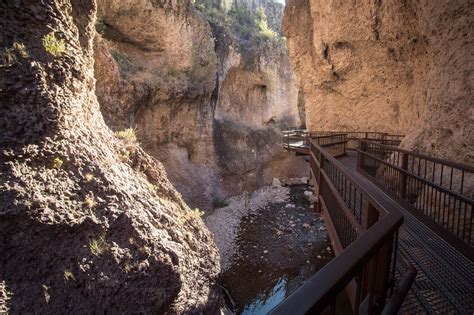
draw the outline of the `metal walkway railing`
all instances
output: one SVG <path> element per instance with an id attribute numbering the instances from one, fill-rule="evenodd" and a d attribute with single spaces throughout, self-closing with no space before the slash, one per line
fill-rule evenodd
<path id="1" fill-rule="evenodd" d="M 409 210 L 422 221 L 427 224 L 444 239 L 474 261 L 473 249 L 474 241 L 474 191 L 466 192 L 468 184 L 473 186 L 474 178 L 474 168 L 456 163 L 446 161 L 369 141 L 361 140 L 358 159 L 359 163 L 358 169 L 383 189 L 387 190 L 405 209 Z"/>
<path id="2" fill-rule="evenodd" d="M 418 271 L 415 281 L 406 299 L 403 304 L 402 311 L 407 314 L 472 314 L 474 310 L 474 297 L 472 293 L 474 289 L 474 263 L 448 243 L 425 224 L 419 220 L 409 211 L 402 209 L 404 217 L 404 222 L 399 232 L 398 248 L 400 256 L 411 263 Z M 376 184 L 357 170 L 357 153 L 353 152 L 339 161 L 345 166 L 348 171 L 361 182 L 371 185 L 376 189 Z M 394 199 L 393 203 L 399 203 Z"/>
<path id="3" fill-rule="evenodd" d="M 387 146 L 396 147 L 399 145 L 405 136 L 403 135 L 399 135 L 386 133 L 376 132 L 336 131 L 317 131 L 317 132 L 299 129 L 293 129 L 289 130 L 282 131 L 283 136 L 282 145 L 285 150 L 296 152 L 298 154 L 307 155 L 309 151 L 309 139 L 320 139 L 317 143 L 322 145 L 319 141 L 325 141 L 323 139 L 330 142 L 333 136 L 344 135 L 346 140 L 345 144 L 346 148 L 350 150 L 359 148 L 359 140 L 364 139 L 373 141 Z"/>
<path id="4" fill-rule="evenodd" d="M 326 309 L 336 312 L 336 297 L 346 289 L 355 314 L 362 312 L 372 314 L 384 311 L 388 314 L 395 314 L 404 298 L 416 272 L 411 268 L 407 269 L 404 284 L 396 289 L 394 287 L 395 263 L 397 255 L 397 240 L 398 230 L 404 218 L 395 204 L 390 202 L 389 198 L 382 198 L 358 184 L 351 174 L 349 174 L 334 156 L 343 156 L 346 152 L 346 134 L 318 136 L 310 140 L 311 177 L 316 181 L 320 208 L 325 219 L 335 252 L 337 256 L 286 300 L 273 310 L 271 314 L 290 314 L 319 313 Z"/>
<path id="5" fill-rule="evenodd" d="M 375 135 L 364 135 L 355 147 L 358 152 L 358 160 L 353 151 L 348 156 L 333 149 L 332 154 L 342 156 L 340 162 L 329 155 L 327 141 L 323 146 L 308 139 L 321 136 L 306 132 L 304 135 L 313 146 L 308 146 L 306 154 L 310 155 L 312 177 L 318 186 L 321 207 L 326 219 L 331 240 L 335 245 L 335 252 L 341 254 L 334 259 L 335 264 L 339 257 L 350 258 L 344 254 L 346 250 L 361 240 L 367 241 L 360 232 L 366 219 L 362 210 L 368 205 L 360 191 L 368 192 L 377 200 L 385 200 L 387 209 L 392 205 L 402 213 L 406 221 L 401 227 L 395 247 L 399 253 L 394 271 L 396 276 L 390 278 L 397 283 L 399 288 L 406 288 L 410 278 L 414 276 L 406 264 L 414 266 L 418 272 L 415 282 L 403 303 L 402 312 L 407 314 L 418 313 L 436 314 L 441 313 L 472 314 L 474 310 L 474 266 L 472 260 L 472 198 L 466 192 L 467 183 L 472 183 L 472 168 L 397 149 L 394 143 L 383 142 L 390 138 L 365 140 L 368 136 L 379 137 Z M 392 311 L 395 303 L 400 304 L 400 294 L 395 294 L 385 306 Z M 357 275 L 347 286 L 349 297 L 354 290 L 354 282 L 360 281 L 361 277 Z M 450 235 L 465 246 L 454 248 L 452 240 L 445 235 Z M 300 299 L 311 297 L 311 291 L 301 289 Z M 322 269 L 315 280 L 321 281 L 328 270 Z M 413 202 L 415 191 L 424 202 Z M 341 276 L 335 274 L 336 270 L 332 269 L 332 277 L 337 279 Z M 347 139 L 349 133 L 333 133 L 329 135 L 343 134 Z M 290 298 L 287 303 L 302 301 Z M 429 188 L 433 199 L 427 198 Z M 323 287 L 331 283 L 318 282 Z M 359 305 L 351 298 L 353 306 Z M 416 211 L 425 212 L 421 217 Z M 288 311 L 291 304 L 285 304 Z M 284 310 L 285 302 L 279 309 Z M 348 144 L 343 150 L 350 149 Z M 293 151 L 289 145 L 287 150 Z M 444 234 L 438 231 L 444 229 Z M 360 305 L 354 311 L 359 311 Z M 342 201 L 346 206 L 341 207 Z M 312 303 L 316 300 L 309 298 Z M 440 200 L 444 206 L 440 206 Z"/>

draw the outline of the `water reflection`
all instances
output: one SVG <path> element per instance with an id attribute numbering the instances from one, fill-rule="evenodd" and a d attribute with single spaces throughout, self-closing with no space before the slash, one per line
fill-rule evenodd
<path id="1" fill-rule="evenodd" d="M 274 203 L 260 210 L 258 214 L 248 216 L 242 220 L 237 243 L 238 248 L 232 267 L 222 275 L 221 283 L 229 292 L 236 305 L 237 314 L 266 314 L 286 298 L 329 261 L 333 256 L 327 236 L 325 225 L 309 206 L 308 201 L 302 196 L 310 187 L 301 185 L 292 187 L 290 201 L 283 203 Z"/>
<path id="2" fill-rule="evenodd" d="M 252 315 L 262 314 L 266 314 L 286 298 L 286 289 L 287 280 L 284 278 L 280 278 L 274 287 L 269 292 L 265 292 L 257 296 L 257 298 L 249 304 L 245 306 L 244 311 L 243 309 L 242 314 L 247 315 L 254 314 Z"/>

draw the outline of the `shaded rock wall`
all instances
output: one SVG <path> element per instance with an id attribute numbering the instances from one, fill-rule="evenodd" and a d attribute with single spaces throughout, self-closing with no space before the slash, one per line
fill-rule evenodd
<path id="1" fill-rule="evenodd" d="M 306 117 L 308 128 L 316 130 L 342 129 L 387 131 L 408 134 L 403 146 L 457 161 L 473 163 L 472 149 L 474 145 L 472 91 L 473 61 L 469 54 L 473 49 L 473 6 L 467 1 L 396 1 L 346 2 L 327 0 L 289 0 L 285 9 L 284 28 L 291 56 L 297 75 L 304 90 L 306 103 Z"/>
<path id="2" fill-rule="evenodd" d="M 136 127 L 139 139 L 146 151 L 159 159 L 164 165 L 172 182 L 190 204 L 205 209 L 212 207 L 213 200 L 250 190 L 270 182 L 272 177 L 303 176 L 302 171 L 295 172 L 296 168 L 289 169 L 277 166 L 303 162 L 284 153 L 280 145 L 280 129 L 286 125 L 292 126 L 300 122 L 297 107 L 297 91 L 292 70 L 286 50 L 280 45 L 263 41 L 243 44 L 222 21 L 209 21 L 187 1 L 158 6 L 149 0 L 131 4 L 108 0 L 99 0 L 100 34 L 96 39 L 96 59 L 97 95 L 107 123 L 116 131 L 131 126 Z M 247 140 L 251 134 L 255 135 L 266 134 L 264 143 L 257 139 Z M 225 8 L 226 4 L 221 2 L 217 7 Z M 251 155 L 251 163 L 245 159 Z"/>
<path id="3" fill-rule="evenodd" d="M 177 313 L 213 310 L 218 297 L 215 285 L 219 270 L 218 254 L 211 236 L 197 213 L 190 210 L 170 183 L 162 166 L 134 143 L 118 140 L 104 123 L 95 94 L 93 43 L 96 2 L 56 0 L 37 2 L 19 0 L 0 3 L 0 39 L 2 47 L 0 74 L 0 237 L 1 295 L 8 295 L 9 299 L 0 298 L 0 309 L 9 309 L 13 313 L 122 313 Z M 49 33 L 49 44 L 43 41 Z"/>

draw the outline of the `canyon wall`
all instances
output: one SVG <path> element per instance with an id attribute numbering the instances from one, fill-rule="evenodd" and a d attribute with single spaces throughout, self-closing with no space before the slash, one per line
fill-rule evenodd
<path id="1" fill-rule="evenodd" d="M 213 24 L 217 38 L 228 39 L 217 42 L 216 51 L 222 62 L 219 67 L 218 78 L 218 95 L 214 118 L 214 138 L 217 157 L 222 176 L 225 180 L 221 183 L 226 191 L 233 190 L 238 192 L 251 191 L 271 182 L 274 177 L 286 178 L 307 176 L 306 171 L 307 164 L 303 159 L 292 156 L 281 149 L 281 130 L 288 126 L 297 126 L 301 124 L 297 107 L 298 93 L 296 82 L 286 49 L 282 44 L 274 40 L 257 40 L 250 43 L 242 42 L 225 26 Z"/>
<path id="2" fill-rule="evenodd" d="M 288 0 L 283 23 L 292 61 L 305 97 L 307 127 L 313 130 L 371 130 L 408 134 L 401 146 L 460 162 L 473 163 L 474 134 L 474 112 L 472 88 L 474 63 L 471 53 L 473 49 L 473 5 L 466 1 L 365 1 L 361 2 L 325 0 Z"/>
<path id="3" fill-rule="evenodd" d="M 2 46 L 0 64 L 0 311 L 17 314 L 38 313 L 173 313 L 214 312 L 219 298 L 219 290 L 216 283 L 219 272 L 219 258 L 212 236 L 200 218 L 201 213 L 190 209 L 167 179 L 163 166 L 139 147 L 132 136 L 117 138 L 105 124 L 95 94 L 93 38 L 96 6 L 93 0 L 56 0 L 37 2 L 19 1 L 0 2 L 0 39 Z M 145 50 L 153 44 L 148 41 L 140 42 L 136 43 Z M 162 3 L 162 9 L 173 10 L 172 1 Z M 137 93 L 141 85 L 121 86 Z M 125 105 L 117 103 L 117 110 L 128 110 Z M 111 83 L 121 84 L 115 77 L 110 76 Z M 207 82 L 200 79 L 200 84 L 206 86 Z"/>
<path id="4" fill-rule="evenodd" d="M 172 182 L 188 203 L 195 207 L 210 209 L 215 201 L 246 191 L 251 191 L 271 181 L 273 177 L 289 177 L 306 175 L 297 165 L 304 165 L 302 159 L 290 156 L 281 149 L 281 128 L 301 124 L 297 107 L 298 91 L 286 48 L 275 40 L 241 41 L 232 28 L 227 25 L 224 18 L 234 3 L 218 1 L 204 1 L 202 13 L 188 1 L 159 6 L 148 0 L 132 3 L 107 0 L 98 0 L 99 20 L 96 26 L 99 32 L 95 42 L 96 60 L 97 95 L 107 124 L 113 129 L 135 128 L 140 142 L 145 150 L 163 163 Z M 263 6 L 270 12 L 279 6 Z"/>
<path id="5" fill-rule="evenodd" d="M 98 5 L 99 23 L 97 27 L 100 33 L 96 38 L 96 60 L 95 69 L 97 81 L 97 95 L 107 124 L 115 130 L 135 128 L 142 147 L 164 164 L 170 179 L 187 201 L 195 206 L 206 207 L 214 195 L 220 195 L 214 150 L 213 137 L 213 108 L 210 100 L 216 84 L 217 62 L 211 30 L 205 19 L 197 13 L 189 1 L 171 2 L 161 6 L 147 0 L 132 3 L 123 1 L 99 0 Z"/>

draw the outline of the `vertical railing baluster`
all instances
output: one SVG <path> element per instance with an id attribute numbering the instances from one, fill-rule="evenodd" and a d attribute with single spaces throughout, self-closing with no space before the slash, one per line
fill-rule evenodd
<path id="1" fill-rule="evenodd" d="M 402 199 L 406 199 L 406 193 L 407 177 L 405 173 L 403 172 L 399 172 L 401 173 L 400 184 L 400 196 Z M 403 170 L 407 170 L 408 160 L 408 156 L 406 153 L 402 153 L 402 162 L 401 167 Z"/>

